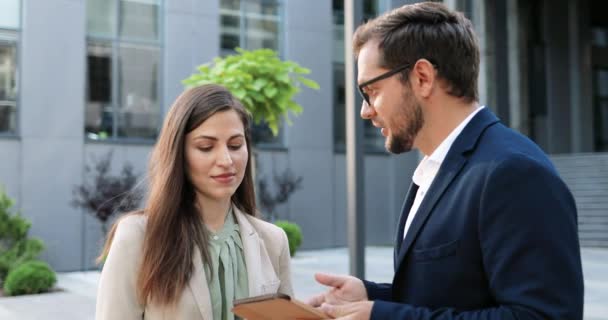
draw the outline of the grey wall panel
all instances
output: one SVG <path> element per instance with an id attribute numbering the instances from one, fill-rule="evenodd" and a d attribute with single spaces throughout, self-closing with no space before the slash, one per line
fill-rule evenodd
<path id="1" fill-rule="evenodd" d="M 20 118 L 22 150 L 22 174 L 20 183 L 23 214 L 32 221 L 31 235 L 42 238 L 48 246 L 42 257 L 59 271 L 81 269 L 83 217 L 81 213 L 70 205 L 72 198 L 72 188 L 81 181 L 85 86 L 85 26 L 85 1 L 53 0 L 32 0 L 23 2 L 23 19 L 21 63 Z"/>
<path id="2" fill-rule="evenodd" d="M 110 171 L 112 175 L 116 175 L 120 173 L 124 165 L 128 163 L 132 165 L 135 172 L 139 177 L 140 190 L 145 193 L 147 189 L 147 168 L 148 158 L 153 146 L 145 145 L 122 145 L 100 144 L 84 144 L 83 169 L 86 163 L 93 169 L 96 162 L 104 157 L 108 152 L 112 152 L 112 159 Z M 106 236 L 102 233 L 101 224 L 91 213 L 80 209 L 80 212 L 83 216 L 83 227 L 82 234 L 84 251 L 83 249 L 82 258 L 83 269 L 87 269 L 96 268 L 94 261 L 100 252 Z M 121 213 L 114 216 L 108 224 L 108 230 L 116 218 L 120 216 Z M 85 179 L 91 179 L 90 176 Z"/>
<path id="3" fill-rule="evenodd" d="M 48 261 L 57 271 L 80 270 L 82 245 L 81 230 L 83 218 L 81 212 L 70 205 L 72 197 L 72 188 L 81 182 L 82 150 L 82 139 L 47 139 L 33 138 L 23 140 L 23 176 L 21 184 L 22 200 L 22 214 L 33 222 L 30 234 L 44 240 L 47 248 L 41 257 Z"/>
<path id="4" fill-rule="evenodd" d="M 319 248 L 326 247 L 333 242 L 335 226 L 333 223 L 333 203 L 334 199 L 333 190 L 333 152 L 330 150 L 323 150 L 319 151 L 313 149 L 295 148 L 289 151 L 289 163 L 303 178 L 303 189 L 295 193 L 289 202 L 291 220 L 299 224 L 304 234 L 303 248 Z"/>
<path id="5" fill-rule="evenodd" d="M 286 27 L 290 30 L 298 29 L 312 31 L 319 31 L 319 36 L 330 35 L 332 28 L 327 28 L 332 26 L 332 5 L 331 1 L 319 0 L 290 0 L 284 2 L 286 5 L 286 10 L 285 14 L 286 18 Z"/>
<path id="6" fill-rule="evenodd" d="M 318 82 L 321 88 L 318 92 L 307 88 L 302 88 L 302 92 L 296 97 L 296 101 L 301 104 L 304 110 L 302 114 L 296 118 L 292 118 L 294 123 L 288 130 L 288 148 L 314 147 L 326 150 L 333 148 L 333 117 L 332 94 L 333 87 L 332 80 L 332 33 L 333 27 L 331 17 L 331 3 L 327 1 L 311 1 L 297 0 L 286 2 L 285 10 L 285 36 L 284 55 L 286 59 L 292 60 L 311 70 L 309 77 Z"/>
<path id="7" fill-rule="evenodd" d="M 21 152 L 21 143 L 19 140 L 11 139 L 0 140 L 0 188 L 4 189 L 8 196 L 12 198 L 15 202 L 15 209 L 18 209 L 21 203 L 20 199 L 21 197 L 21 192 L 20 185 L 22 168 L 21 161 L 22 157 Z"/>
<path id="8" fill-rule="evenodd" d="M 182 80 L 195 72 L 196 66 L 212 61 L 214 57 L 218 56 L 220 47 L 219 38 L 220 27 L 218 2 L 214 1 L 184 1 L 175 2 L 169 1 L 166 12 L 165 21 L 165 49 L 164 80 L 165 90 L 164 111 L 167 111 L 175 99 L 183 90 Z"/>
<path id="9" fill-rule="evenodd" d="M 258 150 L 255 151 L 256 157 L 254 161 L 256 168 L 254 173 L 256 181 L 263 178 L 266 182 L 271 196 L 276 196 L 278 187 L 274 180 L 275 175 L 280 175 L 288 169 L 296 176 L 302 176 L 303 173 L 289 165 L 288 153 L 281 151 Z M 284 219 L 291 220 L 291 213 L 289 205 L 289 202 L 295 194 L 301 192 L 301 190 L 296 190 L 285 203 L 279 204 L 275 207 L 275 214 L 277 219 Z M 267 219 L 271 216 L 267 209 L 261 206 L 259 200 L 260 193 L 257 183 L 256 185 L 256 190 L 258 197 L 258 209 L 262 214 L 262 218 Z"/>
<path id="10" fill-rule="evenodd" d="M 390 170 L 392 159 L 386 155 L 367 155 L 365 158 L 365 175 L 364 179 L 365 183 L 365 208 L 366 244 L 370 245 L 391 244 L 394 224 L 391 218 L 395 210 L 391 200 L 393 197 L 392 180 L 391 176 L 395 174 Z"/>
<path id="11" fill-rule="evenodd" d="M 393 245 L 394 235 L 401 212 L 401 207 L 411 180 L 412 175 L 418 161 L 418 155 L 416 151 L 401 155 L 373 155 L 369 154 L 365 156 L 365 167 L 366 223 L 366 244 L 371 245 Z M 345 156 L 340 154 L 335 155 L 334 188 L 335 197 L 334 202 L 335 210 L 336 240 L 335 245 L 346 245 L 346 198 L 345 175 Z"/>
<path id="12" fill-rule="evenodd" d="M 334 211 L 333 220 L 335 227 L 333 246 L 344 246 L 348 245 L 347 236 L 347 217 L 346 213 L 347 209 L 346 198 L 346 158 L 344 154 L 334 154 L 334 170 L 333 175 L 334 179 L 333 183 L 334 191 Z"/>
<path id="13" fill-rule="evenodd" d="M 46 137 L 79 138 L 83 136 L 85 76 L 85 8 L 84 1 L 53 0 L 33 0 L 24 2 L 21 63 L 22 77 L 20 116 L 22 137 Z"/>

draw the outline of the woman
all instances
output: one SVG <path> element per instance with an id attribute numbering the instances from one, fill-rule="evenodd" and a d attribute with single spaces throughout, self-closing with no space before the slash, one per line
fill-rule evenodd
<path id="1" fill-rule="evenodd" d="M 216 85 L 206 85 L 185 91 L 176 100 L 168 114 L 150 160 L 149 184 L 149 196 L 144 209 L 121 218 L 111 230 L 101 257 L 106 257 L 101 275 L 97 298 L 96 319 L 235 319 L 231 311 L 233 299 L 279 292 L 292 295 L 290 275 L 290 259 L 287 238 L 282 229 L 257 219 L 251 165 L 249 118 L 243 106 L 223 87 Z"/>

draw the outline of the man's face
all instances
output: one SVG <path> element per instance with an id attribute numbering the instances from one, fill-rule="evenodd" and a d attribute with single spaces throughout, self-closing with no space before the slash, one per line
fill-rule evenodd
<path id="1" fill-rule="evenodd" d="M 400 73 L 372 83 L 361 89 L 369 96 L 369 105 L 364 101 L 362 105 L 361 118 L 371 120 L 373 125 L 381 129 L 382 135 L 386 137 L 385 146 L 389 152 L 397 154 L 409 151 L 413 148 L 415 139 L 424 124 L 424 119 L 420 103 L 413 94 L 411 86 L 402 83 Z M 360 84 L 390 71 L 378 66 L 380 55 L 377 41 L 369 41 L 360 49 L 358 60 L 358 83 Z M 406 72 L 412 70 L 407 68 Z"/>

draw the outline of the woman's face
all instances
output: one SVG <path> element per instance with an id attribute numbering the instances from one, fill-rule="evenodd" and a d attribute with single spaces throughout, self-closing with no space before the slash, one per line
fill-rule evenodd
<path id="1" fill-rule="evenodd" d="M 216 113 L 202 123 L 192 131 L 186 135 L 185 146 L 186 172 L 196 191 L 197 197 L 201 200 L 219 201 L 229 199 L 233 195 L 243 179 L 248 159 L 248 154 L 243 123 L 235 110 L 230 109 Z"/>

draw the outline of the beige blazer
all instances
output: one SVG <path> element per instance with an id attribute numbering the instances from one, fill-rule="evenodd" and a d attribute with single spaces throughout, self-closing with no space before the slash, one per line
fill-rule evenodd
<path id="1" fill-rule="evenodd" d="M 213 320 L 210 296 L 200 253 L 195 249 L 193 276 L 174 307 L 170 308 L 152 304 L 141 305 L 137 301 L 135 285 L 140 262 L 147 218 L 142 215 L 130 215 L 120 221 L 110 250 L 102 271 L 99 282 L 96 307 L 96 319 L 101 320 L 134 319 L 194 319 Z M 274 225 L 243 213 L 234 206 L 235 216 L 240 227 L 247 271 L 250 296 L 280 292 L 293 296 L 290 271 L 290 257 L 287 237 L 282 229 Z"/>

